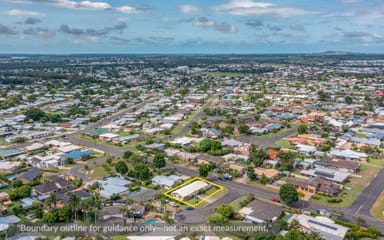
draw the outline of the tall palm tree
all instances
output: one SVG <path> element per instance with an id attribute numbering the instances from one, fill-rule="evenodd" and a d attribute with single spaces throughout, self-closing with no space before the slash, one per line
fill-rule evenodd
<path id="1" fill-rule="evenodd" d="M 47 199 L 45 200 L 47 201 L 45 201 L 49 208 L 51 208 L 52 204 L 54 208 L 55 206 L 56 208 L 57 200 L 57 195 L 55 193 L 51 193 Z"/>
<path id="2" fill-rule="evenodd" d="M 75 220 L 76 222 L 76 216 L 77 208 L 79 204 L 79 200 L 77 196 L 73 193 L 71 193 L 73 192 L 69 193 L 69 199 L 68 201 L 69 207 L 70 205 L 74 213 Z"/>

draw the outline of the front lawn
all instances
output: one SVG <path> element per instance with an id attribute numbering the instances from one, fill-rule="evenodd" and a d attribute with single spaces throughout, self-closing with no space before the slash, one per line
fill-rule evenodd
<path id="1" fill-rule="evenodd" d="M 328 196 L 317 194 L 313 195 L 310 201 L 323 205 L 338 208 L 344 208 L 350 206 L 362 192 L 364 190 L 365 186 L 358 184 L 354 184 L 348 183 L 344 186 L 351 189 L 344 189 L 336 196 Z M 331 203 L 326 200 L 330 200 L 331 199 L 342 199 L 342 202 L 338 203 Z"/>
<path id="2" fill-rule="evenodd" d="M 379 196 L 376 201 L 373 205 L 370 211 L 371 215 L 378 219 L 382 221 L 384 221 L 384 192 L 382 192 Z"/>

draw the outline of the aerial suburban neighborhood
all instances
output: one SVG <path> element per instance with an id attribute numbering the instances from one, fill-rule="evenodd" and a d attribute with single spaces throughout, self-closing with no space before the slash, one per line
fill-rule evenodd
<path id="1" fill-rule="evenodd" d="M 79 235 L 101 239 L 339 239 L 378 239 L 384 236 L 384 94 L 383 55 L 349 55 L 327 53 L 323 55 L 290 55 L 208 56 L 92 55 L 0 57 L 0 209 L 0 234 L 1 238 L 30 239 L 28 235 L 13 230 L 12 225 L 32 223 L 74 223 L 86 226 L 97 224 L 127 226 L 131 224 L 138 226 L 193 226 L 197 225 L 218 226 L 232 224 L 242 226 L 265 226 L 268 231 L 205 230 L 175 231 L 152 238 L 150 233 L 140 233 L 141 238 L 129 231 L 116 233 L 94 231 L 70 232 L 47 236 L 41 231 L 36 232 L 38 239 L 75 239 Z"/>

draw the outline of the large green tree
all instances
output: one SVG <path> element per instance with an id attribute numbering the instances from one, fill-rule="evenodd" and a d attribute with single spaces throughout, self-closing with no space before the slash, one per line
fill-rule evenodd
<path id="1" fill-rule="evenodd" d="M 123 175 L 127 173 L 128 172 L 128 168 L 127 164 L 123 161 L 120 161 L 116 163 L 115 168 L 116 172 Z"/>
<path id="2" fill-rule="evenodd" d="M 203 177 L 207 177 L 209 172 L 209 166 L 206 164 L 201 164 L 199 167 L 199 176 Z"/>
<path id="3" fill-rule="evenodd" d="M 227 204 L 223 204 L 221 205 L 216 209 L 218 213 L 222 215 L 227 218 L 231 218 L 231 217 L 234 213 L 234 208 L 231 206 Z"/>
<path id="4" fill-rule="evenodd" d="M 29 109 L 24 113 L 25 115 L 27 120 L 31 119 L 31 120 L 35 121 L 39 121 L 39 120 L 44 118 L 48 118 L 45 112 L 38 108 L 34 108 L 34 107 Z"/>
<path id="5" fill-rule="evenodd" d="M 153 164 L 153 166 L 159 169 L 165 167 L 166 165 L 165 155 L 161 153 L 154 155 Z"/>
<path id="6" fill-rule="evenodd" d="M 299 200 L 299 195 L 294 185 L 290 184 L 285 184 L 281 186 L 279 191 L 279 195 L 282 200 L 288 204 L 295 202 Z"/>

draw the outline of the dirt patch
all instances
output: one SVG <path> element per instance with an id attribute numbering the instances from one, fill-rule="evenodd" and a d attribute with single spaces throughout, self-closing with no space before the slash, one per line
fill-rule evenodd
<path id="1" fill-rule="evenodd" d="M 358 184 L 364 186 L 368 186 L 369 184 L 369 183 L 362 179 L 356 178 L 350 178 L 350 182 L 353 184 Z"/>

